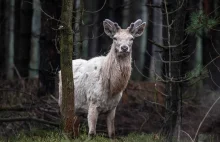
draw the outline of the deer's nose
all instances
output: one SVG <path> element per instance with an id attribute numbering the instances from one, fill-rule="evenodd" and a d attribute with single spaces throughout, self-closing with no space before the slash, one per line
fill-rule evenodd
<path id="1" fill-rule="evenodd" d="M 121 50 L 124 52 L 128 51 L 128 46 L 123 46 L 122 45 Z"/>

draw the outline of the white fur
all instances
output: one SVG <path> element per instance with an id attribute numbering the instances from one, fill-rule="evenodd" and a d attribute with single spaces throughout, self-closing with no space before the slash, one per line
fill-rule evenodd
<path id="1" fill-rule="evenodd" d="M 116 24 L 109 20 L 105 20 L 103 23 L 106 34 L 115 39 L 112 44 L 111 49 L 107 56 L 102 56 L 93 58 L 87 61 L 87 60 L 78 59 L 72 61 L 73 69 L 74 86 L 75 102 L 75 110 L 76 114 L 84 113 L 88 113 L 88 117 L 89 133 L 91 135 L 96 134 L 96 125 L 99 113 L 107 113 L 107 121 L 108 133 L 109 137 L 113 137 L 115 129 L 114 126 L 114 121 L 116 108 L 122 96 L 122 92 L 126 87 L 131 74 L 131 50 L 134 37 L 140 36 L 142 34 L 145 27 L 146 23 L 142 23 L 142 20 L 138 20 L 130 25 L 127 29 L 122 29 Z M 61 105 L 62 99 L 62 91 L 61 72 L 59 72 L 59 105 Z M 122 51 L 122 46 L 127 47 L 127 51 Z"/>
<path id="2" fill-rule="evenodd" d="M 100 72 L 102 63 L 103 64 L 104 59 L 106 58 L 102 56 L 101 57 L 97 57 L 87 61 L 85 60 L 80 59 L 74 60 L 72 61 L 73 67 L 74 83 L 75 91 L 74 89 L 75 101 L 75 110 L 76 114 L 84 113 L 88 113 L 89 108 L 89 104 L 95 104 L 95 107 L 97 107 L 98 111 L 104 113 L 116 107 L 121 98 L 122 94 L 122 93 L 112 96 L 108 94 L 109 90 L 107 88 L 103 88 L 103 84 L 101 76 L 100 77 L 101 72 Z M 61 74 L 61 70 L 59 73 L 59 81 L 60 79 L 59 86 L 59 105 L 61 105 L 62 97 L 62 89 Z"/>

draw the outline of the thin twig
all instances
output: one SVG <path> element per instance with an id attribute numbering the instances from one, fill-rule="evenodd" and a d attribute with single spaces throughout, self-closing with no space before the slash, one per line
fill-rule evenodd
<path id="1" fill-rule="evenodd" d="M 95 11 L 91 11 L 85 10 L 83 11 L 87 13 L 92 13 L 92 14 L 100 12 L 104 7 L 106 4 L 107 0 L 105 0 L 104 3 L 101 8 Z"/>
<path id="2" fill-rule="evenodd" d="M 219 101 L 220 97 L 218 97 L 218 98 L 212 105 L 209 109 L 206 114 L 203 118 L 199 125 L 194 138 L 193 141 L 195 141 L 199 131 L 203 123 L 212 109 L 217 102 Z"/>
<path id="3" fill-rule="evenodd" d="M 195 142 L 194 141 L 190 135 L 186 132 L 182 130 L 180 130 L 184 133 L 190 138 L 191 142 Z"/>

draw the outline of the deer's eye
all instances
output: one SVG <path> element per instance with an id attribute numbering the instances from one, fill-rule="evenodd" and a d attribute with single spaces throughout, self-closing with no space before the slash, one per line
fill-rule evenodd
<path id="1" fill-rule="evenodd" d="M 117 41 L 117 38 L 115 37 L 113 37 L 113 40 Z"/>

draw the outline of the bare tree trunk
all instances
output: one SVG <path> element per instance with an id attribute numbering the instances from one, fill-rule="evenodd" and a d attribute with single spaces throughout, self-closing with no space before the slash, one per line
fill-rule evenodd
<path id="1" fill-rule="evenodd" d="M 145 63 L 145 58 L 146 54 L 145 53 L 147 49 L 147 30 L 145 30 L 145 31 L 141 37 L 140 38 L 140 47 L 137 48 L 140 48 L 140 60 L 139 58 L 140 66 L 140 70 L 138 71 L 143 71 Z M 148 16 L 147 15 L 148 11 L 147 6 L 143 6 L 147 3 L 147 0 L 142 0 L 141 3 L 141 19 L 146 22 L 147 22 L 148 18 L 147 20 Z M 139 79 L 139 80 L 144 77 L 142 76 Z"/>
<path id="2" fill-rule="evenodd" d="M 135 39 L 133 46 L 133 58 L 132 56 L 133 62 L 133 69 L 132 76 L 131 76 L 133 80 L 141 80 L 142 76 L 142 73 L 144 65 L 144 59 L 146 47 L 146 32 L 145 30 L 142 37 Z M 141 0 L 143 1 L 132 1 L 131 5 L 131 9 L 129 15 L 130 13 L 130 21 L 132 21 L 132 22 L 138 19 L 143 19 L 141 20 L 145 21 L 147 17 L 147 10 L 145 4 L 146 4 L 146 0 Z"/>
<path id="3" fill-rule="evenodd" d="M 74 23 L 75 21 L 74 28 L 74 33 L 75 31 L 74 40 L 74 46 L 75 44 L 74 53 L 74 57 L 77 58 L 82 58 L 83 52 L 83 36 L 82 38 L 83 34 L 82 23 L 83 9 L 84 5 L 83 0 L 76 0 L 75 3 L 75 12 Z"/>
<path id="4" fill-rule="evenodd" d="M 162 13 L 161 9 L 155 8 L 153 8 L 153 35 L 152 40 L 157 43 L 157 44 L 162 45 L 162 23 L 163 25 L 162 21 L 163 17 L 162 18 Z M 156 80 L 155 73 L 160 76 L 162 75 L 162 61 L 160 59 L 160 55 L 161 53 L 159 52 L 161 49 L 155 45 L 152 45 L 152 56 L 150 66 L 150 79 L 152 80 Z M 153 3 L 153 5 L 161 5 L 162 0 L 154 0 Z"/>
<path id="5" fill-rule="evenodd" d="M 202 37 L 201 35 L 203 34 L 202 29 L 198 29 L 198 34 L 189 34 L 187 37 L 187 47 L 185 47 L 184 51 L 185 51 L 183 56 L 186 56 L 191 55 L 189 59 L 190 60 L 187 60 L 183 61 L 183 69 L 182 67 L 183 74 L 189 74 L 189 71 L 192 76 L 189 77 L 192 77 L 193 75 L 198 76 L 201 72 L 202 68 L 203 65 L 202 60 L 203 51 L 202 53 L 203 48 L 202 41 Z M 192 13 L 194 11 L 200 12 L 202 15 L 202 8 L 203 10 L 202 4 L 202 0 L 196 0 L 192 1 L 189 1 L 189 7 L 193 7 L 193 9 L 192 10 L 188 12 L 187 16 L 186 25 L 187 27 L 189 24 L 187 21 L 191 21 L 189 20 Z M 192 88 L 193 88 L 194 91 L 199 92 L 202 86 L 202 80 L 196 82 L 195 85 L 189 87 Z M 196 96 L 200 97 L 202 96 L 198 95 Z"/>
<path id="6" fill-rule="evenodd" d="M 32 25 L 32 31 L 31 44 L 30 55 L 29 72 L 29 78 L 32 78 L 37 79 L 39 76 L 39 67 L 40 57 L 39 53 L 40 47 L 39 42 L 41 30 L 41 5 L 40 0 L 33 0 L 33 8 Z"/>
<path id="7" fill-rule="evenodd" d="M 148 41 L 148 40 L 153 40 L 153 23 L 154 25 L 153 20 L 153 7 L 147 7 L 147 14 L 148 16 L 147 23 L 148 21 L 147 26 L 147 35 L 145 40 L 147 41 L 147 46 L 146 44 L 147 47 L 145 51 L 144 61 L 143 74 L 142 80 L 148 80 L 150 79 L 145 77 L 149 77 L 150 69 L 150 64 L 152 59 L 153 61 L 153 56 L 151 56 L 152 52 L 152 46 L 153 46 L 151 42 Z M 152 0 L 147 0 L 147 4 L 152 4 Z"/>
<path id="8" fill-rule="evenodd" d="M 69 136 L 74 137 L 78 135 L 78 132 L 76 127 L 74 127 L 74 123 L 77 117 L 75 117 L 74 108 L 74 86 L 73 79 L 72 64 L 73 44 L 72 20 L 73 4 L 73 0 L 62 0 L 61 24 L 64 27 L 61 29 L 60 42 L 61 61 L 61 65 L 62 85 L 62 95 L 63 93 L 62 100 L 61 111 L 62 115 L 63 125 L 64 132 L 68 134 Z"/>
<path id="9" fill-rule="evenodd" d="M 15 23 L 14 17 L 15 19 L 14 15 L 15 5 L 15 0 L 7 0 L 6 3 L 5 16 L 6 20 L 5 37 L 6 56 L 5 56 L 6 74 L 6 78 L 10 80 L 12 80 L 14 77 L 14 21 Z"/>
<path id="10" fill-rule="evenodd" d="M 165 57 L 168 62 L 168 66 L 166 66 L 167 70 L 166 74 L 168 83 L 166 85 L 168 96 L 166 102 L 166 108 L 167 110 L 165 118 L 165 122 L 166 124 L 163 130 L 163 134 L 167 137 L 167 142 L 169 142 L 173 141 L 174 132 L 179 132 L 181 128 L 181 108 L 180 110 L 181 104 L 182 95 L 181 84 L 181 79 L 182 71 L 181 73 L 182 65 L 182 52 L 183 44 L 178 44 L 182 43 L 185 37 L 184 29 L 185 23 L 186 10 L 187 4 L 187 0 L 181 0 L 177 1 L 173 0 L 164 0 L 165 9 L 166 15 L 165 13 L 166 22 L 167 20 L 166 25 L 168 26 L 167 41 L 168 39 L 167 44 L 169 48 L 167 53 Z M 170 47 L 171 45 L 179 45 L 178 47 L 172 48 Z M 167 4 L 169 4 L 169 8 L 168 10 Z M 176 11 L 175 12 L 172 13 L 172 11 Z M 178 9 L 177 11 L 174 10 Z M 174 21 L 173 23 L 171 22 Z"/>
<path id="11" fill-rule="evenodd" d="M 203 66 L 205 66 L 212 61 L 215 57 L 219 56 L 220 49 L 219 45 L 219 32 L 220 31 L 212 29 L 204 34 L 203 35 Z M 208 86 L 211 90 L 219 90 L 220 81 L 219 70 L 220 60 L 214 60 L 213 63 L 206 67 L 209 72 L 209 75 L 210 77 L 203 80 L 204 85 Z M 216 1 L 203 0 L 204 12 L 204 14 L 208 15 L 210 17 L 217 17 L 220 15 L 214 15 L 218 13 L 219 9 L 218 8 L 219 7 Z M 214 28 L 216 29 L 220 28 L 219 27 L 219 25 Z M 212 10 L 216 8 L 218 9 L 218 10 Z"/>
<path id="12" fill-rule="evenodd" d="M 97 13 L 95 14 L 87 13 L 87 17 L 86 19 L 88 20 L 88 24 L 93 24 L 93 25 L 88 27 L 88 34 L 87 34 L 89 39 L 88 42 L 88 58 L 91 58 L 96 56 L 97 55 L 98 39 L 99 39 L 98 36 L 99 36 L 98 32 L 100 27 L 99 24 L 99 20 L 100 16 L 99 15 L 101 14 Z M 87 0 L 85 3 L 86 10 L 87 9 L 91 10 L 89 11 L 94 11 L 98 9 L 99 8 L 98 5 L 98 0 L 93 1 L 89 0 Z"/>
<path id="13" fill-rule="evenodd" d="M 124 27 L 124 28 L 128 26 L 130 22 L 129 16 L 130 10 L 130 0 L 124 0 L 123 3 L 125 5 L 122 12 L 123 21 L 122 22 L 122 27 Z"/>
<path id="14" fill-rule="evenodd" d="M 30 61 L 29 57 L 30 51 L 31 28 L 32 14 L 32 0 L 24 0 L 26 1 L 21 1 L 20 17 L 19 38 L 19 45 L 16 45 L 15 52 L 15 64 L 19 72 L 22 77 L 27 77 L 28 75 L 29 61 Z"/>

